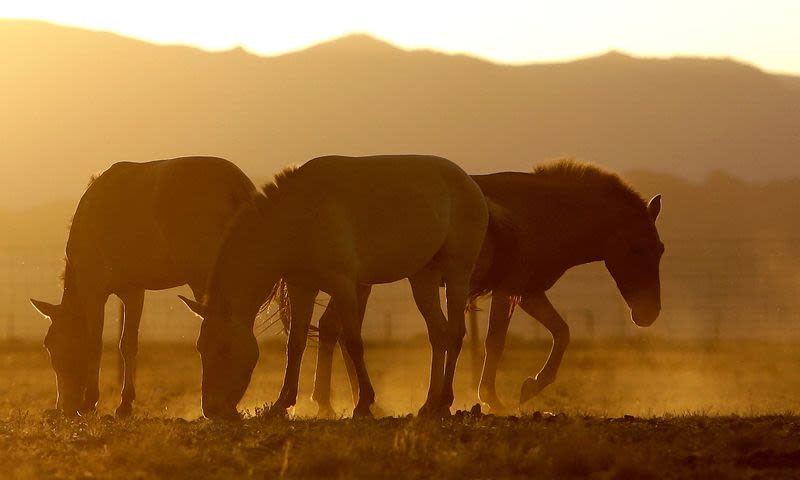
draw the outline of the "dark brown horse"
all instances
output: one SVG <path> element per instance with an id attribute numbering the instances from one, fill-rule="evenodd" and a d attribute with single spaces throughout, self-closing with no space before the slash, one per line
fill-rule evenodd
<path id="1" fill-rule="evenodd" d="M 145 291 L 163 289 L 189 284 L 196 298 L 202 298 L 216 252 L 230 220 L 239 207 L 255 193 L 255 186 L 235 165 L 223 159 L 211 157 L 184 157 L 174 159 L 140 163 L 123 162 L 115 164 L 92 182 L 82 197 L 74 215 L 66 248 L 63 300 L 57 305 L 31 299 L 36 309 L 52 321 L 45 340 L 57 378 L 58 392 L 57 408 L 70 415 L 95 409 L 99 396 L 99 376 L 104 306 L 110 294 L 116 294 L 124 303 L 124 323 L 120 344 L 124 365 L 124 383 L 117 415 L 130 415 L 135 396 L 134 381 L 135 360 L 138 347 L 138 331 Z"/>
<path id="2" fill-rule="evenodd" d="M 632 319 L 638 326 L 648 326 L 655 321 L 660 311 L 659 263 L 664 250 L 655 225 L 661 204 L 659 195 L 647 202 L 617 176 L 590 165 L 571 161 L 560 161 L 537 168 L 533 173 L 506 172 L 472 177 L 482 190 L 490 206 L 495 205 L 513 225 L 513 229 L 490 229 L 475 275 L 484 291 L 493 291 L 484 365 L 479 391 L 480 397 L 494 411 L 506 410 L 496 393 L 495 378 L 513 308 L 517 304 L 549 330 L 553 337 L 553 346 L 547 362 L 536 376 L 527 378 L 521 387 L 520 404 L 528 401 L 554 380 L 570 336 L 568 326 L 548 300 L 546 293 L 570 267 L 596 261 L 603 261 L 631 310 Z M 330 400 L 330 367 L 338 330 L 334 304 L 330 304 L 320 321 L 320 342 L 313 399 L 318 403 L 322 417 L 333 413 Z M 347 372 L 353 377 L 344 347 Z M 351 379 L 355 398 L 358 391 Z M 369 297 L 367 289 L 362 299 Z"/>

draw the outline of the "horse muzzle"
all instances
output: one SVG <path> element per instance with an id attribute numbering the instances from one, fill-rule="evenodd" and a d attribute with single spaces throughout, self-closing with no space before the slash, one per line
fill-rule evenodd
<path id="1" fill-rule="evenodd" d="M 646 308 L 632 309 L 631 314 L 632 321 L 639 327 L 648 327 L 654 323 L 660 314 L 660 305 Z"/>

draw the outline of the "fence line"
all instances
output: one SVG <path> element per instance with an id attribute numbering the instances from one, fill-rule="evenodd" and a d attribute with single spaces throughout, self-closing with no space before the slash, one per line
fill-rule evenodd
<path id="1" fill-rule="evenodd" d="M 800 338 L 800 301 L 796 294 L 800 285 L 800 237 L 772 238 L 755 236 L 738 238 L 723 235 L 715 238 L 675 239 L 666 240 L 668 249 L 662 264 L 663 313 L 658 321 L 647 330 L 637 329 L 627 317 L 628 313 L 612 280 L 601 264 L 579 267 L 568 272 L 549 294 L 553 303 L 570 324 L 574 338 L 649 335 L 672 337 L 733 338 L 743 336 L 770 338 Z M 36 314 L 27 301 L 31 296 L 56 303 L 60 298 L 59 272 L 63 269 L 63 245 L 42 244 L 38 245 L 8 245 L 0 247 L 0 338 L 42 339 L 48 323 Z M 424 323 L 415 309 L 407 282 L 375 287 L 367 312 L 364 336 L 371 339 L 402 339 L 424 334 Z M 198 322 L 176 299 L 176 293 L 190 294 L 187 288 L 147 293 L 141 330 L 143 340 L 173 340 L 192 341 L 196 338 Z M 519 310 L 511 324 L 511 333 L 522 337 L 546 339 L 549 334 Z M 109 339 L 116 335 L 116 302 L 108 302 L 106 333 Z M 479 303 L 478 325 L 485 330 L 488 300 Z M 787 251 L 788 246 L 797 245 L 797 251 Z M 752 245 L 762 246 L 757 250 L 747 250 Z"/>

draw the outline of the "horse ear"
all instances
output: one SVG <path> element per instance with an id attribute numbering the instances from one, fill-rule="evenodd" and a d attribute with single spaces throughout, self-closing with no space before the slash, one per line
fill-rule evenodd
<path id="1" fill-rule="evenodd" d="M 190 299 L 182 295 L 178 295 L 181 301 L 196 315 L 202 319 L 204 319 L 206 312 L 206 307 L 200 303 Z"/>
<path id="2" fill-rule="evenodd" d="M 52 321 L 60 313 L 62 309 L 61 305 L 56 305 L 34 299 L 30 299 L 32 306 L 43 316 L 48 318 Z"/>
<path id="3" fill-rule="evenodd" d="M 660 212 L 661 208 L 661 196 L 662 195 L 658 194 L 651 199 L 647 205 L 647 209 L 650 217 L 653 222 L 655 222 Z"/>

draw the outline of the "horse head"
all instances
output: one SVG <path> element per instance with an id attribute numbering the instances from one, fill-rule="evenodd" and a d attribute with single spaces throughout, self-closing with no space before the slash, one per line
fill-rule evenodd
<path id="1" fill-rule="evenodd" d="M 661 195 L 656 195 L 647 205 L 647 215 L 637 215 L 610 236 L 605 247 L 605 264 L 615 281 L 623 297 L 630 308 L 633 322 L 640 327 L 650 326 L 657 318 L 661 308 L 661 300 L 659 266 L 664 250 L 664 246 L 659 237 L 655 224 L 661 208 Z"/>
<path id="2" fill-rule="evenodd" d="M 231 418 L 239 416 L 236 409 L 248 386 L 259 357 L 258 343 L 249 322 L 237 319 L 229 305 L 222 305 L 211 307 L 181 296 L 181 300 L 197 315 L 202 319 L 201 328 L 196 347 L 201 356 L 202 372 L 202 412 L 208 418 Z M 249 315 L 251 319 L 256 315 Z"/>
<path id="3" fill-rule="evenodd" d="M 88 373 L 88 349 L 86 343 L 86 324 L 79 319 L 75 307 L 64 303 L 56 305 L 41 301 L 30 299 L 31 303 L 38 312 L 50 319 L 51 323 L 44 341 L 44 345 L 49 354 L 52 366 L 56 374 L 57 384 L 57 408 L 70 417 L 77 415 L 83 403 Z"/>

